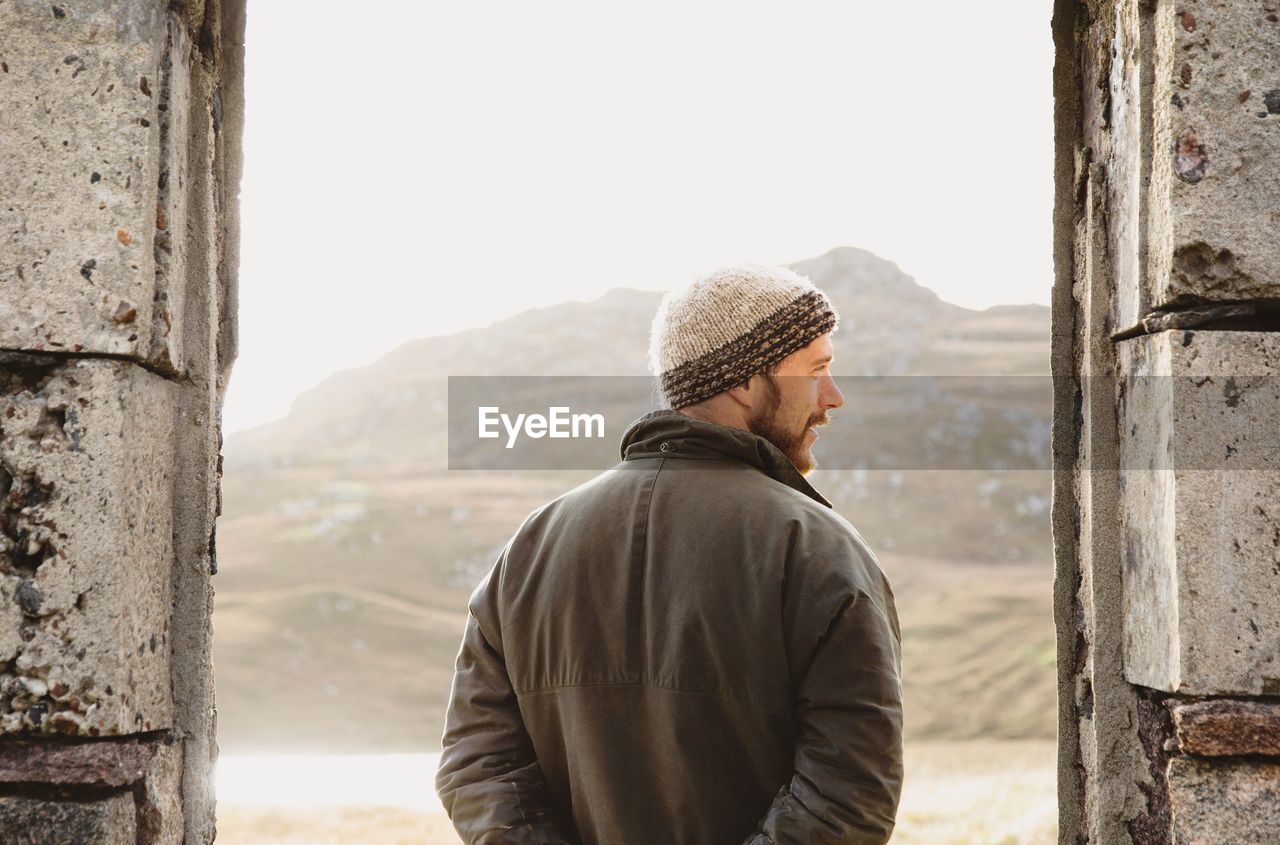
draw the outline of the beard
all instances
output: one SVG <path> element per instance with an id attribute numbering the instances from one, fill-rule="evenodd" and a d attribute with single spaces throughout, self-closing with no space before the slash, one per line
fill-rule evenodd
<path id="1" fill-rule="evenodd" d="M 747 420 L 748 430 L 768 440 L 784 454 L 801 474 L 807 474 L 817 466 L 811 451 L 805 440 L 809 427 L 827 423 L 825 412 L 806 417 L 803 424 L 788 419 L 789 415 L 782 413 L 782 397 L 781 392 L 772 375 L 765 373 L 766 404 Z"/>

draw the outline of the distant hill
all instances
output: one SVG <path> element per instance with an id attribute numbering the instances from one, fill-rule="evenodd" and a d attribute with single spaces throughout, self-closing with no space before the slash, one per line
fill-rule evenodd
<path id="1" fill-rule="evenodd" d="M 591 472 L 451 472 L 445 469 L 446 378 L 451 375 L 645 375 L 649 327 L 660 293 L 617 288 L 590 302 L 567 302 L 529 311 L 486 327 L 407 343 L 369 366 L 336 373 L 297 399 L 285 419 L 229 436 L 224 447 L 224 513 L 219 523 L 215 653 L 221 744 L 229 750 L 319 748 L 331 751 L 430 749 L 436 747 L 468 594 L 526 512 L 591 476 Z M 917 472 L 871 469 L 818 471 L 811 479 L 867 539 L 892 577 L 903 627 L 908 737 L 1054 737 L 1054 704 L 1048 472 L 962 470 Z M 978 311 L 944 302 L 891 263 L 861 249 L 843 248 L 791 265 L 829 293 L 842 317 L 835 336 L 838 375 L 1048 375 L 1049 308 L 1033 305 L 1004 305 Z M 1026 418 L 1000 408 L 998 416 L 940 432 L 939 449 L 980 451 Z M 836 424 L 854 425 L 876 409 L 846 407 Z M 1047 431 L 1033 426 L 1027 443 L 1046 446 Z"/>
<path id="2" fill-rule="evenodd" d="M 224 452 L 229 467 L 280 465 L 414 466 L 423 470 L 443 468 L 445 380 L 448 376 L 645 375 L 649 327 L 661 293 L 617 288 L 590 302 L 568 302 L 529 311 L 485 327 L 406 343 L 370 366 L 337 372 L 296 399 L 287 417 L 228 437 Z M 837 375 L 1048 375 L 1049 308 L 1037 305 L 999 306 L 979 312 L 944 302 L 891 263 L 861 249 L 843 247 L 790 266 L 827 291 L 842 318 L 834 337 Z"/>

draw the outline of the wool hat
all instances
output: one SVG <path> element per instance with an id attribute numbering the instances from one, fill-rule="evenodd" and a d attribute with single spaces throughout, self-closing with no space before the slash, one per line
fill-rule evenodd
<path id="1" fill-rule="evenodd" d="M 650 367 L 667 402 L 673 410 L 696 403 L 746 381 L 752 375 L 764 371 L 838 325 L 838 317 L 827 295 L 806 278 L 786 268 L 743 264 L 717 270 L 665 295 L 653 320 L 650 337 Z"/>

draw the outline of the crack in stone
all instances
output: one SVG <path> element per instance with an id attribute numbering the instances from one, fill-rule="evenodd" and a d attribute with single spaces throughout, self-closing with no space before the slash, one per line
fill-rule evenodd
<path id="1" fill-rule="evenodd" d="M 1235 331 L 1280 332 L 1280 301 L 1265 299 L 1212 303 L 1195 303 L 1174 309 L 1164 308 L 1151 311 L 1135 325 L 1111 335 L 1111 341 L 1119 341 L 1168 330 Z"/>

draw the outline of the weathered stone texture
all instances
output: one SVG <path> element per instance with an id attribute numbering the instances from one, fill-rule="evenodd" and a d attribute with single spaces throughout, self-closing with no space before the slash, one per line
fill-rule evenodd
<path id="1" fill-rule="evenodd" d="M 1274 170 L 1280 151 L 1280 28 L 1264 2 L 1247 6 L 1211 0 L 1142 4 L 1131 1 L 1099 4 L 1086 55 L 1085 84 L 1102 87 L 1107 96 L 1095 105 L 1086 101 L 1082 116 L 1085 142 L 1098 160 L 1107 161 L 1108 222 L 1114 278 L 1111 331 L 1135 328 L 1156 309 L 1182 308 L 1197 303 L 1222 303 L 1280 297 L 1280 243 L 1274 236 L 1280 201 Z"/>
<path id="2" fill-rule="evenodd" d="M 1125 588 L 1125 675 L 1131 682 L 1162 690 L 1193 694 L 1259 694 L 1280 692 L 1280 590 L 1266 588 L 1280 583 L 1280 450 L 1274 419 L 1280 419 L 1280 334 L 1256 332 L 1195 332 L 1171 331 L 1120 342 L 1121 367 L 1130 374 L 1120 398 L 1123 549 Z"/>
<path id="3" fill-rule="evenodd" d="M 162 0 L 0 0 L 0 400 L 0 735 L 69 734 L 89 741 L 11 736 L 0 741 L 0 780 L 29 797 L 0 799 L 0 842 L 209 843 L 213 837 L 212 759 L 216 752 L 209 640 L 221 398 L 234 356 L 243 83 L 244 0 L 179 3 Z M 146 732 L 133 743 L 105 738 Z"/>
<path id="4" fill-rule="evenodd" d="M 137 833 L 134 800 L 130 794 L 126 793 L 102 799 L 70 802 L 18 796 L 0 796 L 0 845 L 137 845 Z"/>
<path id="5" fill-rule="evenodd" d="M 1160 307 L 1185 300 L 1229 300 L 1280 296 L 1280 243 L 1274 235 L 1280 208 L 1280 188 L 1274 176 L 1280 153 L 1280 25 L 1266 3 L 1238 4 L 1209 0 L 1182 0 L 1177 4 L 1161 4 L 1159 26 L 1173 29 L 1172 76 L 1158 80 L 1154 105 L 1157 116 L 1156 156 L 1172 167 L 1171 272 L 1153 292 L 1153 304 Z"/>
<path id="6" fill-rule="evenodd" d="M 1108 156 L 1107 188 L 1108 233 L 1111 239 L 1111 263 L 1116 282 L 1113 308 L 1125 315 L 1138 313 L 1143 306 L 1140 302 L 1143 223 L 1143 177 L 1149 153 L 1144 143 L 1144 105 L 1141 93 L 1141 65 L 1149 59 L 1142 54 L 1141 17 L 1137 3 L 1117 3 L 1113 20 L 1103 25 L 1095 25 L 1092 33 L 1095 53 L 1110 52 L 1110 64 L 1100 60 L 1092 69 L 1097 74 L 1107 73 L 1105 81 L 1109 95 L 1106 110 L 1097 112 L 1094 139 L 1099 154 Z M 1109 37 L 1109 43 L 1098 43 Z"/>
<path id="7" fill-rule="evenodd" d="M 1181 756 L 1173 734 L 1181 729 L 1184 754 L 1269 753 L 1271 730 L 1256 710 L 1178 709 L 1168 696 L 1280 695 L 1280 418 L 1280 334 L 1273 332 L 1280 293 L 1280 184 L 1274 177 L 1280 150 L 1280 10 L 1275 2 L 1233 3 L 1220 0 L 1055 0 L 1053 26 L 1055 46 L 1055 278 L 1053 311 L 1055 616 L 1059 659 L 1059 838 L 1062 843 L 1280 843 L 1280 772 L 1270 764 Z M 1185 717 L 1180 728 L 1164 718 L 1167 706 Z"/>
<path id="8" fill-rule="evenodd" d="M 154 752 L 138 803 L 139 845 L 182 845 L 184 838 L 184 821 L 182 790 L 183 758 L 182 745 L 177 743 L 165 743 L 154 746 Z M 207 776 L 207 770 L 201 770 L 200 775 Z"/>
<path id="9" fill-rule="evenodd" d="M 0 114 L 4 114 L 0 174 L 2 188 L 0 263 L 0 348 L 113 353 L 147 358 L 156 366 L 176 368 L 181 359 L 182 262 L 185 240 L 186 125 L 188 112 L 186 70 L 191 46 L 183 26 L 162 0 L 70 0 L 53 5 L 32 0 L 0 2 Z"/>
<path id="10" fill-rule="evenodd" d="M 79 785 L 101 787 L 121 787 L 140 781 L 146 774 L 156 753 L 152 744 L 135 741 L 115 742 L 96 742 L 68 745 L 52 745 L 42 742 L 12 740 L 0 743 L 0 783 L 27 784 Z"/>
<path id="11" fill-rule="evenodd" d="M 1168 775 L 1173 821 L 1173 845 L 1280 845 L 1280 764 L 1243 761 L 1206 761 L 1193 758 L 1175 758 L 1169 765 Z"/>
<path id="12" fill-rule="evenodd" d="M 1219 699 L 1194 702 L 1176 702 L 1170 707 L 1180 749 L 1184 753 L 1205 756 L 1265 756 L 1280 757 L 1280 702 Z"/>
<path id="13" fill-rule="evenodd" d="M 96 736 L 159 729 L 171 726 L 169 654 L 170 587 L 173 562 L 172 518 L 174 411 L 180 386 L 126 362 L 102 359 L 52 360 L 8 353 L 0 357 L 0 489 L 0 575 L 0 617 L 19 632 L 17 638 L 5 635 L 0 660 L 0 733 L 38 732 Z"/>

